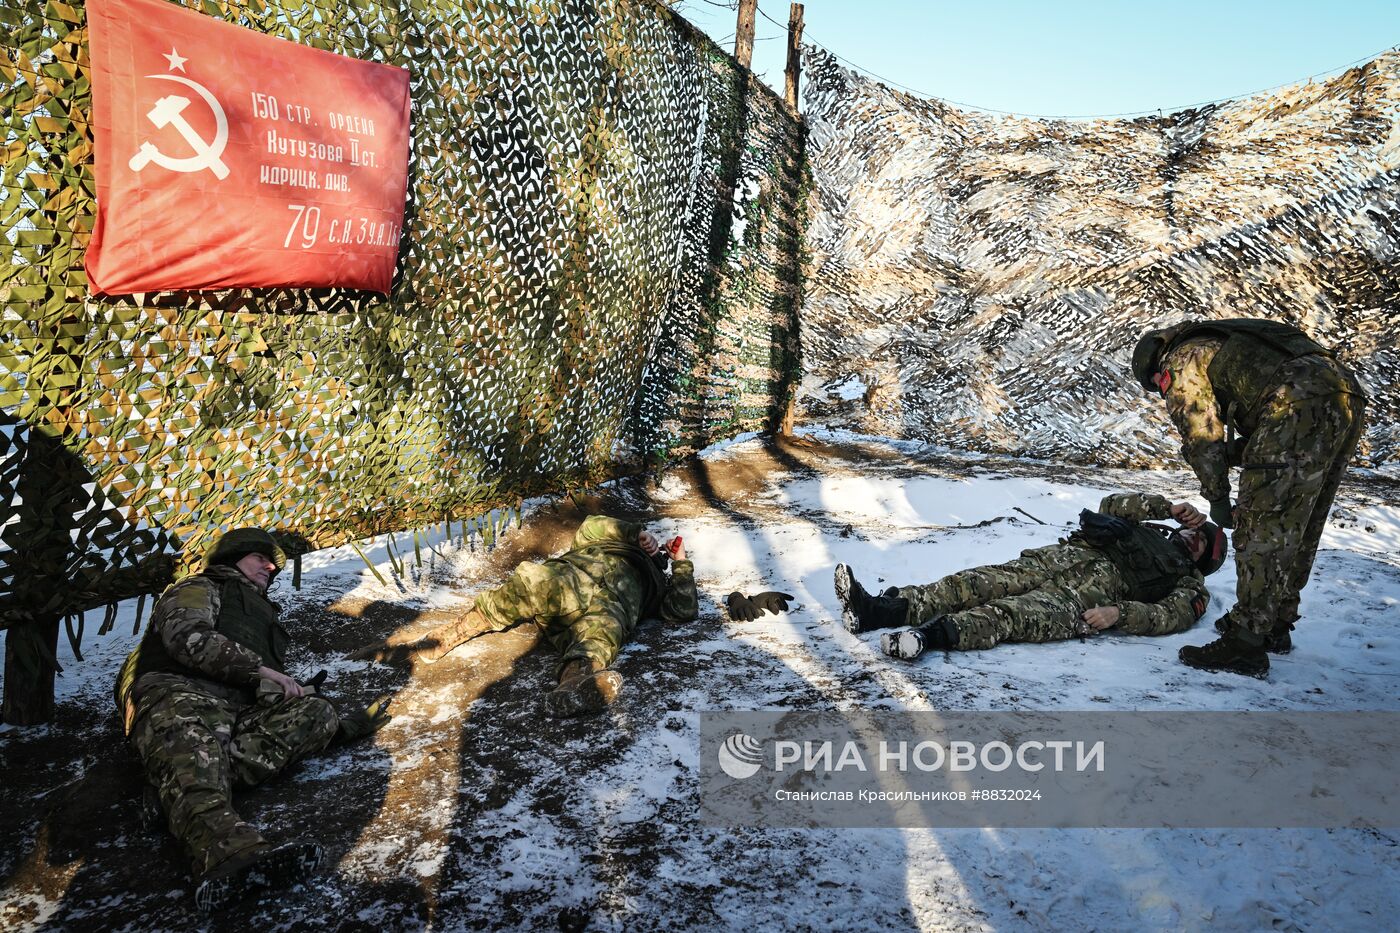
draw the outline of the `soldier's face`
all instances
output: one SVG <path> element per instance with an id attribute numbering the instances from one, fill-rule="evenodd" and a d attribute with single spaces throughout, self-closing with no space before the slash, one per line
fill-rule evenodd
<path id="1" fill-rule="evenodd" d="M 251 582 L 264 591 L 268 588 L 272 576 L 276 571 L 276 564 L 267 556 L 257 552 L 253 552 L 246 555 L 234 564 L 238 570 Z"/>
<path id="2" fill-rule="evenodd" d="M 1193 560 L 1199 560 L 1204 554 L 1208 545 L 1206 537 L 1196 530 L 1181 528 L 1177 533 L 1186 545 Z"/>

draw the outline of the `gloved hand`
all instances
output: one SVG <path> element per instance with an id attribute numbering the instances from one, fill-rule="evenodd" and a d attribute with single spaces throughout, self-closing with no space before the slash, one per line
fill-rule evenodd
<path id="1" fill-rule="evenodd" d="M 789 602 L 795 599 L 792 595 L 771 591 L 767 591 L 753 596 L 749 600 L 752 605 L 775 615 L 787 611 Z"/>
<path id="2" fill-rule="evenodd" d="M 731 620 L 747 622 L 752 621 L 762 614 L 762 610 L 740 592 L 734 591 L 726 599 L 726 604 Z"/>
<path id="3" fill-rule="evenodd" d="M 339 722 L 336 738 L 338 742 L 349 742 L 358 740 L 374 733 L 388 723 L 392 719 L 387 710 L 391 696 L 385 694 L 363 709 L 354 711 L 342 717 Z"/>
<path id="4" fill-rule="evenodd" d="M 1210 507 L 1209 511 L 1211 520 L 1220 527 L 1228 529 L 1233 528 L 1234 520 L 1234 508 L 1229 497 L 1227 496 L 1222 498 L 1210 501 Z"/>

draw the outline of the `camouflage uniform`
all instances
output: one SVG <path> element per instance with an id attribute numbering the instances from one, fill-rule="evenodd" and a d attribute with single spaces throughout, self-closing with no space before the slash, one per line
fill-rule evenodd
<path id="1" fill-rule="evenodd" d="M 1234 623 L 1259 636 L 1297 621 L 1301 590 L 1306 586 L 1329 510 L 1362 432 L 1366 396 L 1352 372 L 1326 355 L 1311 355 L 1285 361 L 1277 370 L 1259 412 L 1222 412 L 1206 371 L 1225 342 L 1223 337 L 1203 335 L 1189 338 L 1163 355 L 1159 367 L 1171 377 L 1164 395 L 1168 411 L 1183 440 L 1182 455 L 1195 471 L 1207 501 L 1228 503 L 1230 492 L 1229 468 L 1234 465 L 1242 467 L 1233 541 L 1238 575 L 1237 604 L 1229 613 Z M 1247 439 L 1241 451 L 1226 435 L 1232 430 Z"/>
<path id="2" fill-rule="evenodd" d="M 980 650 L 1005 642 L 1043 642 L 1068 639 L 1084 632 L 1081 616 L 1087 609 L 1117 605 L 1121 614 L 1116 630 L 1133 635 L 1164 635 L 1186 630 L 1203 614 L 1210 597 L 1201 574 L 1194 571 L 1179 579 L 1170 594 L 1153 604 L 1126 599 L 1130 585 L 1104 552 L 1072 536 L 1057 544 L 1023 551 L 1019 558 L 1002 565 L 978 567 L 957 572 L 928 585 L 899 587 L 898 595 L 909 601 L 908 624 L 917 625 L 944 615 L 958 630 L 957 649 Z M 1099 512 L 1135 521 L 1170 518 L 1170 502 L 1159 495 L 1120 492 L 1103 498 Z"/>
<path id="3" fill-rule="evenodd" d="M 657 575 L 654 583 L 640 561 L 651 561 L 636 543 L 643 526 L 604 516 L 590 516 L 582 523 L 568 552 L 540 563 L 527 562 L 519 565 L 504 584 L 477 597 L 475 605 L 493 630 L 502 630 L 523 621 L 534 621 L 560 655 L 558 669 L 575 660 L 589 660 L 596 670 L 609 666 L 642 618 L 655 614 L 665 621 L 684 621 L 696 618 L 699 612 L 691 560 L 673 561 L 669 582 Z"/>
<path id="4" fill-rule="evenodd" d="M 255 827 L 241 820 L 232 806 L 232 789 L 264 783 L 297 759 L 325 747 L 337 732 L 338 716 L 329 702 L 319 697 L 284 698 L 279 685 L 258 676 L 262 665 L 283 672 L 281 650 L 287 637 L 276 621 L 276 607 L 236 567 L 215 562 L 229 535 L 210 552 L 204 571 L 169 587 L 156 604 L 143 642 L 129 657 L 118 680 L 117 697 L 132 745 L 144 764 L 149 782 L 157 789 L 172 833 L 186 845 L 196 877 L 207 875 L 228 860 L 271 848 Z M 254 651 L 223 631 L 229 631 L 261 647 Z"/>

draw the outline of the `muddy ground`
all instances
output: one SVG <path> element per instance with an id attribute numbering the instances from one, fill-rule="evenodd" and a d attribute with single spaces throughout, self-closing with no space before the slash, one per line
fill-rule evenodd
<path id="1" fill-rule="evenodd" d="M 693 551 L 701 588 L 701 618 L 682 625 L 646 624 L 616 665 L 626 684 L 622 703 L 597 718 L 559 722 L 541 717 L 539 703 L 553 660 L 528 627 L 480 638 L 433 665 L 393 667 L 339 661 L 344 652 L 390 635 L 407 636 L 450 618 L 520 561 L 562 551 L 581 518 L 592 512 L 655 520 L 682 533 L 699 525 L 759 540 L 773 553 L 798 533 L 831 541 L 833 555 L 884 546 L 880 517 L 861 523 L 774 493 L 785 482 L 859 476 L 1015 479 L 1167 490 L 1184 477 L 902 451 L 886 445 L 796 439 L 744 447 L 714 460 L 694 459 L 658 477 L 626 481 L 592 496 L 542 506 L 488 555 L 437 557 L 380 587 L 353 569 L 314 575 L 300 592 L 277 589 L 302 673 L 329 668 L 333 699 L 346 705 L 392 691 L 395 721 L 370 742 L 329 750 L 263 787 L 238 795 L 239 810 L 276 840 L 311 837 L 326 845 L 329 866 L 313 881 L 272 898 L 236 904 L 213 921 L 194 913 L 183 858 L 168 833 L 140 831 L 138 772 L 113 723 L 107 674 L 90 672 L 92 685 L 62 701 L 52 726 L 0 733 L 0 927 L 37 930 L 320 929 L 725 929 L 763 925 L 792 929 L 958 929 L 1134 925 L 1297 926 L 1307 903 L 1327 903 L 1326 916 L 1367 924 L 1396 897 L 1372 891 L 1375 882 L 1395 888 L 1397 849 L 1391 835 L 1347 831 L 1271 841 L 1274 870 L 1298 879 L 1288 891 L 1193 907 L 1183 894 L 1166 913 L 1137 913 L 1136 881 L 1126 869 L 1088 914 L 1066 898 L 1062 873 L 1034 856 L 1050 832 L 733 830 L 706 828 L 697 821 L 697 711 L 708 709 L 837 709 L 866 706 L 920 709 L 1085 708 L 1079 698 L 1140 709 L 1187 679 L 1184 671 L 1153 660 L 1152 675 L 1111 695 L 1065 669 L 1025 677 L 988 661 L 894 674 L 881 656 L 831 634 L 834 606 L 800 602 L 782 625 L 731 625 L 718 604 L 730 589 L 784 588 L 784 581 L 763 580 L 761 555 L 751 572 L 707 577 L 704 551 Z M 1130 850 L 1144 872 L 1165 872 L 1176 851 L 1150 836 L 1069 832 L 1053 842 L 1085 859 Z M 1184 843 L 1202 874 L 1235 870 L 1230 848 L 1250 845 L 1250 833 L 1197 833 Z M 1308 708 L 1310 680 L 1281 677 L 1276 691 L 1254 687 L 1219 708 Z M 961 526 L 929 526 L 929 538 L 969 529 L 1034 533 L 1039 520 L 1029 503 Z M 1384 878 L 1307 878 L 1315 861 L 1390 860 Z M 1400 483 L 1374 478 L 1347 486 L 1345 507 L 1400 503 Z M 1395 566 L 1337 551 L 1322 555 L 1347 574 L 1400 575 Z M 1329 708 L 1396 703 L 1395 685 L 1362 684 L 1371 693 L 1339 699 Z M 829 591 L 829 562 L 812 572 Z"/>

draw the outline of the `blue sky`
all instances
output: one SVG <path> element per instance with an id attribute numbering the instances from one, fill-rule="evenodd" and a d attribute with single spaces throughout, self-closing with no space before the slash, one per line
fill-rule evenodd
<path id="1" fill-rule="evenodd" d="M 1039 115 L 1105 115 L 1161 109 L 1168 111 L 1210 100 L 1243 96 L 1256 91 L 1330 73 L 1400 43 L 1400 0 L 1335 0 L 1331 2 L 1188 0 L 1155 3 L 1004 0 L 810 0 L 805 4 L 806 38 L 883 77 L 929 95 L 981 108 Z M 788 2 L 761 0 L 753 67 L 771 86 L 782 88 Z M 735 14 L 730 0 L 681 0 L 675 8 L 732 52 Z"/>

